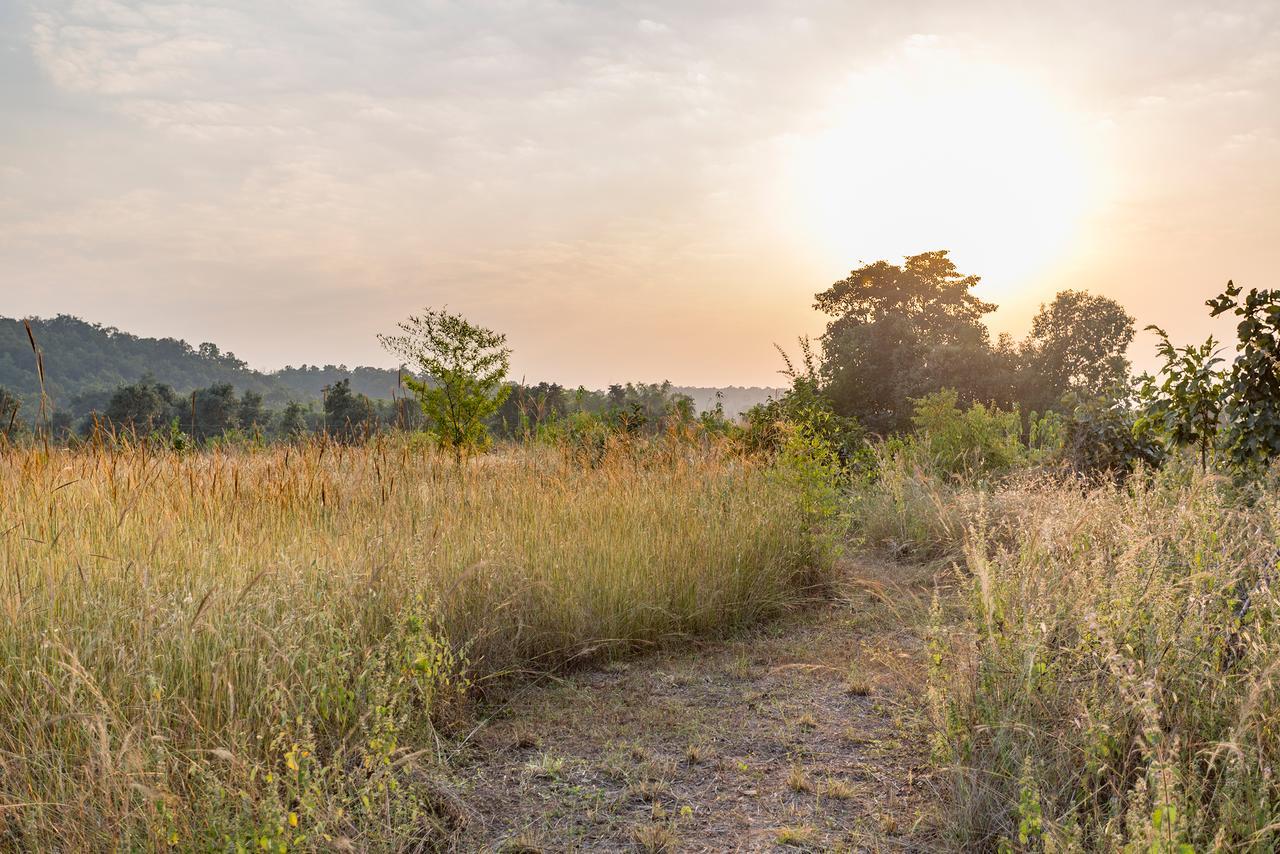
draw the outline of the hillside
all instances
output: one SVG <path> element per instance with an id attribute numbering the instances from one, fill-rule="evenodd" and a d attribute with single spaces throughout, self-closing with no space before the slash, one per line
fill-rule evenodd
<path id="1" fill-rule="evenodd" d="M 258 391 L 269 403 L 282 403 L 297 395 L 279 380 L 248 368 L 244 362 L 211 344 L 192 345 L 176 338 L 146 338 L 67 315 L 47 319 L 35 318 L 28 319 L 44 356 L 46 391 L 56 403 L 65 404 L 79 395 L 97 391 L 108 391 L 149 375 L 181 392 L 218 383 L 232 383 L 237 389 Z M 39 383 L 28 338 L 20 320 L 0 316 L 0 385 L 26 399 L 33 399 L 39 394 Z"/>
<path id="2" fill-rule="evenodd" d="M 208 342 L 194 346 L 181 339 L 144 337 L 68 315 L 28 319 L 44 356 L 47 392 L 56 405 L 68 407 L 79 397 L 102 406 L 104 394 L 148 376 L 180 393 L 228 382 L 240 391 L 251 390 L 262 395 L 267 406 L 278 407 L 293 399 L 304 402 L 320 400 L 323 388 L 349 378 L 353 391 L 375 399 L 389 399 L 398 391 L 397 372 L 393 369 L 339 365 L 286 367 L 272 373 L 253 370 L 244 361 Z M 28 338 L 21 320 L 0 316 L 0 387 L 32 402 L 38 398 L 39 382 Z M 714 408 L 718 392 L 726 414 L 732 417 L 782 391 L 778 389 L 750 387 L 674 387 L 675 392 L 690 395 L 699 411 Z"/>

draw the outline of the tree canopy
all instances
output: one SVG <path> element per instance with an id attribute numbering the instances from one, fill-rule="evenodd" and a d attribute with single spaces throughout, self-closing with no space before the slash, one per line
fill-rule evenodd
<path id="1" fill-rule="evenodd" d="M 1023 345 L 1022 352 L 1026 381 L 1022 393 L 1023 400 L 1037 410 L 1053 408 L 1064 394 L 1073 393 L 1082 398 L 1099 397 L 1112 392 L 1127 379 L 1130 367 L 1126 353 L 1134 338 L 1134 320 L 1116 300 L 1078 290 L 1063 290 L 1034 317 L 1030 333 Z"/>
<path id="2" fill-rule="evenodd" d="M 488 440 L 487 420 L 496 413 L 512 389 L 504 383 L 509 366 L 509 355 L 505 335 L 471 323 L 463 316 L 443 310 L 426 309 L 421 315 L 413 315 L 398 325 L 400 334 L 378 336 L 384 347 L 412 366 L 418 376 L 404 376 L 404 383 L 417 397 L 441 444 L 452 449 L 459 458 L 465 453 L 484 446 Z"/>
<path id="3" fill-rule="evenodd" d="M 1082 400 L 1102 396 L 1127 380 L 1130 366 L 1125 354 L 1134 336 L 1134 321 L 1116 301 L 1077 290 L 1062 291 L 1036 315 L 1029 335 L 1020 345 L 1007 335 L 992 342 L 983 318 L 997 307 L 971 292 L 980 282 L 979 276 L 961 274 L 944 250 L 908 256 L 901 265 L 880 261 L 860 267 L 816 296 L 816 307 L 831 316 L 823 340 L 822 377 L 825 391 L 839 415 L 856 418 L 872 432 L 887 433 L 908 429 L 914 401 L 944 389 L 954 389 L 960 404 L 984 403 L 1031 412 L 1064 408 L 1068 393 Z"/>
<path id="4" fill-rule="evenodd" d="M 988 399 L 999 395 L 1006 382 L 1001 377 L 982 317 L 997 307 L 970 293 L 980 280 L 977 276 L 961 275 L 944 250 L 907 257 L 901 266 L 882 261 L 860 267 L 816 296 L 815 306 L 832 317 L 823 338 L 822 377 L 837 414 L 857 418 L 869 429 L 880 434 L 909 427 L 910 400 L 943 387 L 954 387 L 965 401 Z"/>

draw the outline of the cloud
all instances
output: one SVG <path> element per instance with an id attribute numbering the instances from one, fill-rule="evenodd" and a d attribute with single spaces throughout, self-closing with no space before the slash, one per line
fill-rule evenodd
<path id="1" fill-rule="evenodd" d="M 8 311 L 119 311 L 103 320 L 125 325 L 130 312 L 152 312 L 156 323 L 219 322 L 191 337 L 219 340 L 260 364 L 373 358 L 376 346 L 351 342 L 348 326 L 376 327 L 427 300 L 479 307 L 492 325 L 519 327 L 528 346 L 564 353 L 556 374 L 606 370 L 555 333 L 556 313 L 573 314 L 577 330 L 621 304 L 649 324 L 634 336 L 661 335 L 659 314 L 684 306 L 688 326 L 720 329 L 726 312 L 744 304 L 765 339 L 785 340 L 804 328 L 813 281 L 828 276 L 780 219 L 773 189 L 786 173 L 787 140 L 815 132 L 835 91 L 889 57 L 964 53 L 988 65 L 1005 65 L 1082 107 L 1112 142 L 1136 196 L 1194 181 L 1206 162 L 1273 173 L 1280 52 L 1280 14 L 1271 2 L 1232 0 L 1209 9 L 1189 1 L 1055 4 L 1015 17 L 995 1 L 900 3 L 749 0 L 733 4 L 512 0 L 316 0 L 303 4 L 266 4 L 251 0 L 32 0 L 18 12 L 1 11 L 0 72 L 23 70 L 32 83 L 0 95 L 0 261 L 34 298 Z M 722 364 L 726 381 L 758 381 L 773 374 L 772 353 L 722 332 L 706 342 L 651 355 L 654 374 L 693 381 L 700 359 Z M 306 303 L 308 328 L 281 331 L 253 305 Z"/>

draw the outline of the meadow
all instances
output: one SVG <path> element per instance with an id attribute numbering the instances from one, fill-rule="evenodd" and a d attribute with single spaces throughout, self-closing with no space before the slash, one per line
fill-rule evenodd
<path id="1" fill-rule="evenodd" d="M 1193 453 L 1168 461 L 1160 471 L 1140 470 L 1122 482 L 1083 480 L 1048 461 L 1019 463 L 996 476 L 954 475 L 909 450 L 882 460 L 879 479 L 853 496 L 854 527 L 866 546 L 908 560 L 930 562 L 963 593 L 962 620 L 933 619 L 929 696 L 934 725 L 934 761 L 947 771 L 946 822 L 950 844 L 962 850 L 1081 851 L 1273 851 L 1280 842 L 1280 630 L 1276 580 L 1280 517 L 1275 478 L 1247 482 L 1198 468 Z"/>
<path id="2" fill-rule="evenodd" d="M 325 442 L 181 452 L 129 441 L 87 443 L 75 449 L 21 443 L 0 448 L 0 609 L 0 847 L 26 849 L 402 850 L 430 846 L 447 835 L 456 807 L 438 783 L 452 735 L 466 731 L 469 705 L 500 681 L 621 654 L 695 633 L 726 633 L 816 593 L 833 558 L 831 494 L 822 456 L 786 454 L 774 461 L 747 457 L 718 440 L 618 439 L 587 461 L 563 445 L 511 445 L 461 464 L 413 438 L 385 436 L 358 447 Z"/>

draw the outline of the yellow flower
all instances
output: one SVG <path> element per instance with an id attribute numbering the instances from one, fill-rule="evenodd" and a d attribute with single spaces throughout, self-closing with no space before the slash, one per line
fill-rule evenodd
<path id="1" fill-rule="evenodd" d="M 296 812 L 290 812 L 288 817 L 289 825 L 292 827 L 298 827 L 298 817 Z"/>

